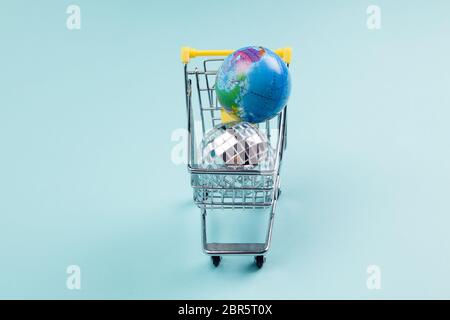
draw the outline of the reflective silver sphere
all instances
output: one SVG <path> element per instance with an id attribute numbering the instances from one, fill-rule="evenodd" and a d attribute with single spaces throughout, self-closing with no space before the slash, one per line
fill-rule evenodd
<path id="1" fill-rule="evenodd" d="M 246 122 L 241 122 L 237 123 L 230 123 L 218 125 L 205 134 L 202 144 L 202 163 L 208 165 L 213 165 L 226 166 L 232 168 L 253 168 L 258 165 L 270 166 L 273 161 L 273 153 L 266 136 L 255 126 Z"/>

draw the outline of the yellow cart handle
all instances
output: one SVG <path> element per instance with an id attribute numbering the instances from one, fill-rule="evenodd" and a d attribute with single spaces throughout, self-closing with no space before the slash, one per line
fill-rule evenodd
<path id="1" fill-rule="evenodd" d="M 187 47 L 181 47 L 181 61 L 186 65 L 190 60 L 192 58 L 204 56 L 227 56 L 235 50 L 198 50 L 193 48 Z M 292 48 L 289 47 L 280 48 L 274 51 L 279 55 L 285 63 L 290 63 L 292 56 Z"/>

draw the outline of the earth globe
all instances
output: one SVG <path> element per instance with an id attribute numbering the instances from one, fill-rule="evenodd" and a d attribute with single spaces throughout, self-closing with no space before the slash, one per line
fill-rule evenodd
<path id="1" fill-rule="evenodd" d="M 289 72 L 287 66 L 284 62 L 275 52 L 263 47 L 252 46 L 240 49 L 234 52 L 225 59 L 218 71 L 215 84 L 215 91 L 220 105 L 233 117 L 242 121 L 253 123 L 258 123 L 272 118 L 278 114 L 286 104 L 290 94 L 291 86 L 291 82 Z"/>

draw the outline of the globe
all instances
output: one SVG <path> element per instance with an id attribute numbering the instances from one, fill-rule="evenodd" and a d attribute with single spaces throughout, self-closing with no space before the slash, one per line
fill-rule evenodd
<path id="1" fill-rule="evenodd" d="M 289 97 L 291 87 L 289 71 L 286 65 L 280 57 L 274 52 L 266 48 L 253 46 L 243 48 L 236 51 L 226 58 L 219 69 L 216 77 L 215 90 L 220 105 L 235 118 L 252 123 L 258 123 L 272 118 L 280 112 L 286 104 Z"/>

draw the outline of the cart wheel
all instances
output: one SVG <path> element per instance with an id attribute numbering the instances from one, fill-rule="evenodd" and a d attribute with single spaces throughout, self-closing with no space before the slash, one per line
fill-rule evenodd
<path id="1" fill-rule="evenodd" d="M 255 261 L 256 265 L 260 270 L 264 264 L 266 260 L 264 256 L 262 255 L 258 255 L 260 256 L 255 256 Z"/>
<path id="2" fill-rule="evenodd" d="M 211 258 L 214 266 L 217 267 L 218 267 L 221 261 L 221 256 L 212 256 Z"/>

